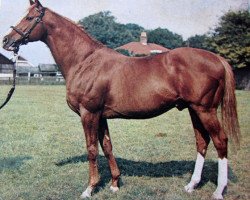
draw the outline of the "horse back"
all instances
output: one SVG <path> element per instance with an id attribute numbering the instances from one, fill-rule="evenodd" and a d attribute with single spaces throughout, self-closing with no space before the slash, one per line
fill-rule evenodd
<path id="1" fill-rule="evenodd" d="M 138 118 L 161 114 L 174 107 L 183 108 L 187 107 L 189 103 L 199 104 L 203 104 L 208 107 L 217 105 L 220 102 L 224 85 L 223 79 L 224 77 L 224 68 L 215 54 L 203 50 L 190 48 L 180 48 L 162 54 L 141 58 L 124 58 L 122 65 L 114 66 L 116 73 L 114 73 L 110 81 L 108 97 L 106 103 L 106 110 L 112 113 L 113 111 L 127 117 L 132 116 L 138 116 Z M 221 91 L 214 100 L 215 95 L 219 87 Z"/>
<path id="2" fill-rule="evenodd" d="M 197 104 L 204 104 L 209 105 L 214 103 L 208 101 L 216 92 L 218 87 L 222 85 L 222 81 L 224 76 L 224 69 L 216 55 L 203 50 L 188 48 L 180 48 L 168 52 L 152 56 L 137 58 L 126 57 L 112 51 L 107 52 L 104 50 L 93 56 L 88 61 L 84 61 L 73 75 L 67 87 L 68 93 L 68 101 L 77 111 L 80 103 L 89 110 L 95 112 L 98 110 L 102 110 L 104 117 L 109 118 L 119 117 L 126 118 L 147 118 L 156 116 L 174 107 L 186 107 L 191 102 Z"/>

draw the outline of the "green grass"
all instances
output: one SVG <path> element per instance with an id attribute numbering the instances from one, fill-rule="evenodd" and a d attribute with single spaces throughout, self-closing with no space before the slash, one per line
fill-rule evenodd
<path id="1" fill-rule="evenodd" d="M 30 200 L 45 199 L 49 200 L 66 199 L 78 199 L 82 191 L 88 186 L 88 164 L 86 154 L 85 141 L 79 117 L 68 108 L 65 99 L 65 86 L 18 86 L 14 95 L 10 102 L 0 113 L 0 199 L 7 200 L 25 199 Z M 110 131 L 114 149 L 114 153 L 117 158 L 118 164 L 122 173 L 120 191 L 113 195 L 109 190 L 110 174 L 106 160 L 100 149 L 99 167 L 102 180 L 92 199 L 133 199 L 144 200 L 148 199 L 191 200 L 209 199 L 216 187 L 217 173 L 217 155 L 212 144 L 210 144 L 201 184 L 197 190 L 191 195 L 184 192 L 183 188 L 189 181 L 193 170 L 196 153 L 195 140 L 189 116 L 187 110 L 180 112 L 174 109 L 163 115 L 149 120 L 109 120 Z M 230 151 L 229 158 L 229 182 L 225 200 L 241 199 L 246 200 L 250 199 L 249 155 L 250 129 L 250 93 L 245 91 L 237 91 L 238 111 L 242 134 L 241 150 L 236 153 Z M 8 86 L 0 86 L 0 100 L 4 99 Z"/>

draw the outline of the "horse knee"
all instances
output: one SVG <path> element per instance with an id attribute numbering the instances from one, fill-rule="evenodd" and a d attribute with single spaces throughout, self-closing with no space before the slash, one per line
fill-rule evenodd
<path id="1" fill-rule="evenodd" d="M 105 157 L 109 158 L 112 153 L 112 145 L 110 141 L 108 140 L 104 140 L 103 145 L 103 150 Z"/>
<path id="2" fill-rule="evenodd" d="M 91 146 L 87 147 L 88 155 L 88 160 L 95 160 L 98 154 L 98 150 L 96 146 L 94 145 L 89 145 Z"/>

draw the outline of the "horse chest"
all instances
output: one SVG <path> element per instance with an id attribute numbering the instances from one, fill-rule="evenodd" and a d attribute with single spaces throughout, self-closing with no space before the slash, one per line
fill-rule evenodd
<path id="1" fill-rule="evenodd" d="M 87 92 L 86 92 L 83 87 L 82 89 L 73 90 L 69 90 L 67 93 L 67 102 L 70 108 L 74 111 L 78 113 L 80 109 L 81 106 L 91 112 L 95 112 L 101 109 L 104 101 L 103 96 L 104 95 L 95 88 L 93 88 Z"/>

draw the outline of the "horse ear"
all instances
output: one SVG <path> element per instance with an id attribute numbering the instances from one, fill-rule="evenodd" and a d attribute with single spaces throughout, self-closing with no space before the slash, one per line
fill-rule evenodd
<path id="1" fill-rule="evenodd" d="M 30 5 L 32 5 L 36 2 L 33 2 L 33 0 L 30 0 Z"/>
<path id="2" fill-rule="evenodd" d="M 40 8 L 38 7 L 43 7 L 41 3 L 40 4 L 39 0 L 35 0 L 36 6 L 36 7 Z"/>

